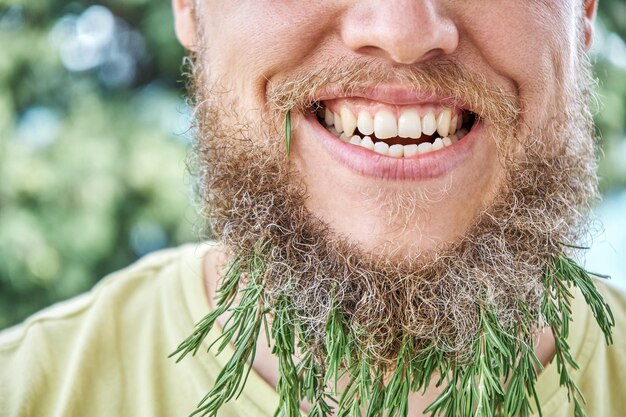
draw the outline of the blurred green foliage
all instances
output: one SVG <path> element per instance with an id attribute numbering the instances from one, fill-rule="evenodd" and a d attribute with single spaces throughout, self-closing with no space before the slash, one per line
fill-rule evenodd
<path id="1" fill-rule="evenodd" d="M 0 0 L 0 328 L 16 323 L 42 307 L 89 289 L 97 279 L 152 250 L 198 239 L 195 230 L 199 222 L 190 201 L 189 178 L 185 178 L 185 160 L 190 142 L 185 130 L 189 124 L 189 112 L 184 103 L 180 72 L 183 51 L 174 38 L 169 1 L 157 0 L 66 1 Z M 596 116 L 606 154 L 601 168 L 603 189 L 626 186 L 626 146 L 625 141 L 626 95 L 626 4 L 622 0 L 601 0 L 599 34 L 593 54 L 604 107 Z"/>
<path id="2" fill-rule="evenodd" d="M 99 277 L 124 266 L 148 251 L 196 239 L 194 229 L 198 222 L 190 202 L 185 166 L 190 138 L 185 134 L 189 116 L 184 103 L 180 72 L 183 51 L 174 38 L 168 1 L 121 0 L 101 3 L 117 17 L 115 32 L 123 35 L 116 46 L 101 39 L 103 56 L 127 54 L 117 67 L 101 57 L 100 64 L 84 70 L 69 71 L 61 53 L 81 29 L 88 42 L 110 33 L 110 19 L 100 17 L 100 25 L 108 28 L 103 34 L 91 27 L 73 29 L 71 24 L 90 6 L 90 2 L 44 1 L 25 0 L 21 2 L 0 3 L 0 216 L 0 328 L 16 323 L 46 305 L 89 289 Z M 89 55 L 89 48 L 77 49 L 76 59 Z M 128 76 L 128 63 L 134 64 L 134 75 Z M 135 50 L 126 48 L 133 39 Z M 85 23 L 99 23 L 97 17 Z"/>
<path id="3" fill-rule="evenodd" d="M 606 193 L 618 188 L 626 188 L 626 45 L 624 41 L 626 37 L 626 2 L 622 0 L 599 0 L 599 19 L 596 26 L 596 37 L 592 51 L 592 56 L 594 64 L 594 71 L 599 81 L 599 89 L 601 104 L 596 120 L 601 140 L 602 151 L 600 168 L 601 188 Z"/>

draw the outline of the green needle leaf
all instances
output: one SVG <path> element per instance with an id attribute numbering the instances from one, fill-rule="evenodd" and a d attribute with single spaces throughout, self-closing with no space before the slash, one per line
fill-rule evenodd
<path id="1" fill-rule="evenodd" d="M 291 118 L 290 111 L 287 111 L 285 115 L 285 136 L 286 154 L 290 156 L 291 144 Z"/>
<path id="2" fill-rule="evenodd" d="M 222 405 L 241 394 L 251 369 L 259 334 L 265 330 L 279 364 L 277 387 L 280 399 L 275 417 L 301 417 L 300 404 L 306 399 L 311 405 L 310 417 L 379 417 L 406 417 L 408 413 L 408 396 L 414 392 L 423 392 L 431 385 L 444 385 L 440 395 L 423 411 L 432 417 L 497 417 L 512 416 L 529 417 L 534 409 L 542 416 L 535 385 L 541 365 L 534 351 L 533 317 L 520 299 L 520 310 L 526 319 L 506 328 L 501 325 L 495 312 L 485 296 L 475 301 L 480 321 L 480 331 L 466 358 L 460 359 L 447 354 L 433 343 L 421 344 L 405 335 L 394 363 L 380 363 L 359 349 L 357 329 L 351 326 L 346 314 L 337 306 L 333 306 L 325 324 L 326 333 L 320 358 L 307 344 L 306 329 L 286 297 L 277 297 L 268 303 L 262 279 L 266 270 L 265 257 L 268 246 L 259 245 L 253 255 L 236 257 L 227 270 L 218 292 L 215 309 L 200 322 L 191 336 L 180 345 L 172 355 L 181 360 L 189 353 L 195 354 L 217 319 L 223 313 L 230 313 L 223 330 L 210 345 L 217 345 L 218 355 L 231 341 L 235 351 L 217 378 L 215 384 L 192 415 L 216 417 Z M 541 302 L 541 314 L 554 333 L 556 367 L 560 375 L 560 383 L 574 405 L 576 417 L 586 417 L 583 409 L 584 397 L 570 375 L 577 365 L 567 341 L 573 310 L 571 303 L 575 287 L 580 291 L 604 335 L 607 343 L 612 343 L 611 331 L 615 321 L 610 309 L 602 297 L 590 275 L 562 252 L 554 256 L 546 267 L 542 279 L 545 290 Z M 290 151 L 291 127 L 290 112 L 285 117 L 286 150 Z M 337 381 L 344 376 L 348 382 L 341 393 L 337 388 Z"/>

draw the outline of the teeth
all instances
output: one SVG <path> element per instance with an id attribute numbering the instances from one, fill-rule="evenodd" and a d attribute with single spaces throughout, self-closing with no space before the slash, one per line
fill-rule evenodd
<path id="1" fill-rule="evenodd" d="M 410 157 L 439 150 L 445 147 L 451 146 L 454 143 L 450 137 L 441 138 L 437 138 L 432 144 L 427 142 L 419 145 L 415 144 L 405 145 L 395 144 L 390 146 L 385 142 L 380 142 L 374 143 L 370 136 L 366 136 L 363 138 L 357 135 L 353 135 L 349 142 L 350 144 L 357 145 L 380 154 L 398 158 L 406 157 Z M 344 133 L 341 138 L 345 137 Z"/>
<path id="2" fill-rule="evenodd" d="M 332 112 L 327 107 L 325 110 L 324 121 L 327 126 L 334 126 L 334 116 Z"/>
<path id="3" fill-rule="evenodd" d="M 432 151 L 432 144 L 428 142 L 424 142 L 424 143 L 419 144 L 417 148 L 418 154 L 424 154 Z"/>
<path id="4" fill-rule="evenodd" d="M 429 111 L 423 118 L 421 126 L 422 126 L 422 132 L 427 135 L 433 135 L 437 128 L 437 125 L 433 111 Z"/>
<path id="5" fill-rule="evenodd" d="M 347 106 L 343 105 L 337 114 L 326 108 L 317 109 L 317 115 L 324 120 L 328 130 L 342 141 L 371 150 L 379 154 L 398 158 L 405 157 L 410 157 L 435 151 L 451 146 L 469 134 L 467 129 L 461 128 L 465 114 L 459 114 L 452 116 L 452 108 L 444 108 L 436 118 L 433 111 L 428 111 L 422 118 L 416 110 L 404 110 L 396 120 L 395 113 L 388 110 L 379 110 L 373 118 L 370 113 L 365 110 L 360 111 L 357 118 Z M 388 139 L 398 136 L 402 138 L 419 139 L 423 134 L 431 136 L 436 132 L 441 136 L 431 142 L 405 145 L 397 144 L 393 145 L 380 141 L 375 143 L 370 135 L 375 134 L 378 139 Z"/>
<path id="6" fill-rule="evenodd" d="M 396 137 L 398 133 L 397 122 L 395 115 L 389 111 L 385 110 L 381 110 L 376 113 L 374 120 L 374 129 L 376 137 L 380 139 L 386 139 Z"/>
<path id="7" fill-rule="evenodd" d="M 342 132 L 344 131 L 342 122 L 341 117 L 339 114 L 335 113 L 333 113 L 334 124 L 337 131 L 341 133 Z"/>
<path id="8" fill-rule="evenodd" d="M 457 131 L 457 127 L 458 119 L 459 119 L 458 115 L 455 115 L 452 119 L 450 123 L 450 125 L 449 134 L 453 134 Z"/>
<path id="9" fill-rule="evenodd" d="M 405 145 L 404 148 L 404 156 L 406 157 L 410 157 L 414 156 L 418 154 L 418 145 L 416 144 L 413 144 L 409 145 Z"/>
<path id="10" fill-rule="evenodd" d="M 404 156 L 404 146 L 399 144 L 396 144 L 389 147 L 389 156 L 396 157 L 400 157 Z"/>
<path id="11" fill-rule="evenodd" d="M 364 135 L 370 135 L 374 133 L 374 123 L 373 119 L 370 114 L 366 111 L 361 111 L 358 115 L 357 125 L 360 132 Z"/>
<path id="12" fill-rule="evenodd" d="M 388 155 L 389 151 L 389 146 L 387 143 L 383 142 L 376 142 L 374 145 L 374 151 L 380 154 L 384 155 Z"/>
<path id="13" fill-rule="evenodd" d="M 416 139 L 421 136 L 421 122 L 419 114 L 415 110 L 410 110 L 402 113 L 398 120 L 398 136 L 402 138 L 411 138 Z"/>
<path id="14" fill-rule="evenodd" d="M 360 146 L 373 151 L 375 147 L 374 143 L 371 138 L 370 136 L 365 136 L 361 141 Z"/>
<path id="15" fill-rule="evenodd" d="M 451 121 L 451 109 L 447 108 L 440 113 L 437 119 L 437 131 L 441 137 L 446 137 L 449 133 Z"/>
<path id="16" fill-rule="evenodd" d="M 352 136 L 357 126 L 357 121 L 354 115 L 347 106 L 342 106 L 340 111 L 341 123 L 344 131 L 348 136 Z"/>

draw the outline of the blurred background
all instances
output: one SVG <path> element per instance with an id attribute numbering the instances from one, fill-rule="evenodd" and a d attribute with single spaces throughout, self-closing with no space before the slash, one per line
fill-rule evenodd
<path id="1" fill-rule="evenodd" d="M 16 323 L 45 306 L 89 289 L 99 278 L 152 251 L 200 239 L 200 222 L 191 201 L 191 181 L 185 165 L 192 138 L 188 132 L 191 114 L 184 101 L 184 85 L 180 74 L 183 51 L 174 38 L 169 0 L 112 0 L 99 2 L 58 0 L 0 0 L 0 329 Z M 592 54 L 603 105 L 596 118 L 602 144 L 601 169 L 603 201 L 597 208 L 598 225 L 594 244 L 587 257 L 588 269 L 614 276 L 613 284 L 626 288 L 626 43 L 626 3 L 622 0 L 601 0 L 596 40 Z"/>

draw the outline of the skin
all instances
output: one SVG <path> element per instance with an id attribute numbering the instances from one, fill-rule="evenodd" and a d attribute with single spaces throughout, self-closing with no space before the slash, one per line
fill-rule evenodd
<path id="1" fill-rule="evenodd" d="M 188 0 L 173 0 L 176 30 L 180 42 L 189 50 L 206 49 L 212 75 L 228 86 L 228 91 L 240 99 L 238 113 L 254 119 L 266 105 L 267 81 L 278 83 L 295 72 L 341 58 L 370 57 L 392 68 L 418 66 L 431 60 L 453 59 L 472 71 L 485 77 L 488 83 L 514 96 L 521 105 L 521 135 L 529 128 L 544 125 L 552 115 L 563 87 L 573 82 L 579 35 L 586 49 L 590 48 L 596 5 L 594 0 L 468 1 L 448 0 L 338 1 L 248 0 L 219 1 L 201 0 L 198 9 Z M 294 125 L 291 159 L 302 176 L 310 196 L 306 207 L 327 223 L 338 233 L 349 237 L 373 253 L 393 254 L 427 250 L 461 236 L 493 197 L 502 181 L 505 170 L 497 156 L 495 143 L 490 137 L 490 124 L 486 124 L 467 157 L 458 165 L 438 178 L 402 181 L 363 176 L 339 163 L 319 146 L 302 114 L 292 114 Z M 380 202 L 399 194 L 412 195 L 420 214 L 391 220 L 388 207 Z M 272 385 L 277 379 L 275 361 L 268 349 L 260 349 L 254 368 Z M 551 332 L 544 332 L 538 341 L 537 352 L 541 361 L 546 364 L 553 354 L 554 342 Z M 209 299 L 213 298 L 218 275 L 213 260 L 207 261 L 206 279 Z M 421 410 L 436 394 L 428 391 L 424 397 L 413 396 L 411 409 Z M 390 88 L 405 88 L 390 81 Z M 575 29 L 582 23 L 582 34 Z"/>
<path id="2" fill-rule="evenodd" d="M 418 65 L 429 60 L 450 58 L 485 76 L 490 84 L 503 89 L 521 100 L 523 115 L 522 123 L 531 126 L 545 123 L 559 93 L 558 79 L 570 80 L 577 41 L 574 28 L 581 16 L 577 16 L 574 1 L 556 2 L 480 1 L 396 1 L 392 2 L 360 1 L 309 2 L 267 1 L 202 2 L 200 20 L 206 41 L 198 38 L 193 8 L 183 0 L 175 0 L 176 30 L 181 43 L 189 49 L 207 48 L 212 72 L 240 99 L 240 114 L 264 108 L 267 80 L 277 82 L 297 70 L 342 57 L 375 57 L 391 67 Z M 461 235 L 491 199 L 501 181 L 504 169 L 496 157 L 495 142 L 479 139 L 469 158 L 442 177 L 424 181 L 392 181 L 364 177 L 339 164 L 311 138 L 311 131 L 296 113 L 292 158 L 303 177 L 311 196 L 308 207 L 341 234 L 349 236 L 370 250 L 380 252 L 427 250 Z M 389 196 L 418 189 L 424 195 L 419 197 L 420 216 L 390 222 L 389 212 L 375 195 Z M 590 31 L 595 5 L 592 1 L 585 3 L 586 33 Z M 339 189 L 342 193 L 328 193 Z"/>

